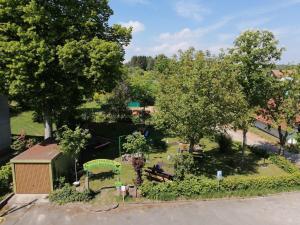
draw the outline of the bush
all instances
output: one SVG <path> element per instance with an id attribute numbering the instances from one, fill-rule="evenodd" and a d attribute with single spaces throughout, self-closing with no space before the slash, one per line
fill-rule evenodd
<path id="1" fill-rule="evenodd" d="M 7 165 L 2 166 L 0 170 L 0 195 L 6 194 L 6 193 L 10 191 L 10 185 L 12 181 L 12 172 L 11 165 L 9 164 L 5 164 Z"/>
<path id="2" fill-rule="evenodd" d="M 224 152 L 222 153 L 229 152 L 232 148 L 233 142 L 231 137 L 227 134 L 221 133 L 217 135 L 215 139 L 216 139 L 217 143 L 218 143 L 220 152 Z"/>
<path id="3" fill-rule="evenodd" d="M 24 132 L 23 134 L 21 134 L 16 138 L 14 140 L 11 146 L 11 150 L 12 149 L 17 152 L 20 153 L 30 148 L 36 144 L 37 142 L 37 140 L 29 138 L 30 139 L 26 138 L 26 136 Z"/>
<path id="4" fill-rule="evenodd" d="M 298 173 L 300 172 L 299 168 L 295 166 L 295 165 L 285 158 L 281 156 L 275 155 L 273 155 L 269 157 L 270 162 L 271 161 L 286 172 L 289 173 Z"/>
<path id="5" fill-rule="evenodd" d="M 215 179 L 210 179 L 206 177 L 198 177 L 191 175 L 187 176 L 181 181 L 177 180 L 170 183 L 161 183 L 145 182 L 140 188 L 143 196 L 151 199 L 164 200 L 171 200 L 180 197 L 191 198 L 195 198 L 199 197 L 233 195 L 239 193 L 243 193 L 243 195 L 268 192 L 273 191 L 281 191 L 288 190 L 291 188 L 297 188 L 300 184 L 300 173 L 298 168 L 283 157 L 275 155 L 268 157 L 272 162 L 287 172 L 289 175 L 273 176 L 236 176 L 225 178 L 219 182 Z"/>
<path id="6" fill-rule="evenodd" d="M 286 175 L 269 177 L 265 176 L 242 176 L 225 178 L 219 182 L 217 180 L 204 177 L 200 177 L 190 176 L 182 181 L 163 183 L 145 182 L 140 188 L 142 195 L 150 199 L 163 200 L 172 200 L 180 197 L 184 197 L 188 199 L 211 196 L 211 197 L 221 195 L 232 195 L 243 192 L 244 194 L 249 192 L 254 193 L 258 191 L 269 190 L 266 192 L 288 190 L 291 188 L 299 187 L 300 183 L 300 174 L 298 173 Z"/>
<path id="7" fill-rule="evenodd" d="M 179 154 L 174 157 L 174 172 L 175 178 L 179 180 L 183 180 L 185 176 L 189 174 L 193 174 L 195 167 L 195 162 L 192 154 L 188 153 L 181 153 L 183 154 Z"/>
<path id="8" fill-rule="evenodd" d="M 254 146 L 250 146 L 248 147 L 252 153 L 260 157 L 264 158 L 268 158 L 269 156 L 269 154 L 266 149 L 261 148 Z"/>
<path id="9" fill-rule="evenodd" d="M 53 202 L 60 204 L 64 204 L 72 202 L 86 202 L 92 199 L 93 197 L 93 193 L 90 191 L 79 192 L 73 187 L 69 184 L 65 184 L 61 189 L 58 189 L 49 194 L 49 199 L 52 203 Z"/>

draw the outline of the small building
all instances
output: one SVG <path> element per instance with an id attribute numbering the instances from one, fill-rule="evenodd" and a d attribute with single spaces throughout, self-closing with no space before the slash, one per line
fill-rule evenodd
<path id="1" fill-rule="evenodd" d="M 9 110 L 7 97 L 3 96 L 0 96 L 0 154 L 4 152 L 10 147 L 11 143 L 11 132 L 10 125 Z"/>
<path id="2" fill-rule="evenodd" d="M 55 142 L 50 140 L 45 141 L 36 145 L 20 154 L 11 160 L 13 174 L 14 192 L 17 194 L 49 194 L 54 188 L 54 181 L 59 177 L 64 175 L 66 171 L 67 165 L 64 161 L 64 157 L 60 151 L 58 146 Z"/>

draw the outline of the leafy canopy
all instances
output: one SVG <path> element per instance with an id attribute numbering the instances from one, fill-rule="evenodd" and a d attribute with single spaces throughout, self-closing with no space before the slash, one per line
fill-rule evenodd
<path id="1" fill-rule="evenodd" d="M 155 117 L 156 126 L 165 130 L 172 134 L 180 137 L 184 140 L 190 142 L 191 147 L 198 142 L 205 135 L 213 134 L 217 129 L 221 129 L 234 121 L 241 105 L 244 101 L 242 93 L 235 77 L 235 70 L 228 61 L 217 57 L 209 57 L 202 52 L 198 52 L 192 49 L 185 52 L 181 52 L 178 57 L 178 61 L 173 66 L 172 72 L 167 74 L 163 80 L 161 85 L 156 104 L 157 110 Z"/>
<path id="2" fill-rule="evenodd" d="M 85 149 L 89 139 L 91 138 L 91 135 L 88 130 L 77 127 L 73 130 L 67 127 L 68 126 L 63 126 L 57 133 L 57 138 L 56 138 L 59 143 L 60 148 L 64 154 L 66 154 L 74 158 L 78 159 L 80 152 Z"/>
<path id="3" fill-rule="evenodd" d="M 139 132 L 135 132 L 132 134 L 127 136 L 126 139 L 126 143 L 123 144 L 123 148 L 125 149 L 126 153 L 132 154 L 139 153 L 147 153 L 150 151 L 150 147 L 147 142 L 146 138 Z"/>
<path id="4" fill-rule="evenodd" d="M 24 0 L 18 1 L 2 0 L 0 14 L 0 52 L 1 56 L 0 69 L 0 76 L 1 92 L 9 94 L 10 98 L 22 102 L 26 102 L 27 106 L 40 113 L 45 111 L 53 117 L 59 118 L 60 113 L 66 111 L 71 112 L 85 99 L 98 90 L 111 89 L 120 77 L 125 45 L 128 45 L 131 38 L 131 30 L 117 25 L 110 26 L 108 21 L 113 12 L 109 6 L 107 0 L 69 0 Z"/>

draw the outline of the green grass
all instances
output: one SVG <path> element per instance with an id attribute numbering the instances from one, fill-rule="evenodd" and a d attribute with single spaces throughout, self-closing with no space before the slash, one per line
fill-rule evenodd
<path id="1" fill-rule="evenodd" d="M 251 127 L 250 126 L 249 131 L 259 136 L 264 139 L 273 144 L 278 144 L 279 140 L 279 139 L 259 129 L 255 127 Z"/>
<path id="2" fill-rule="evenodd" d="M 35 136 L 43 136 L 44 134 L 44 127 L 42 123 L 39 123 L 33 122 L 32 118 L 33 112 L 31 111 L 26 111 L 28 112 L 23 112 L 15 116 L 11 117 L 11 126 L 12 134 L 17 135 L 18 135 L 23 132 L 25 132 L 26 135 Z"/>

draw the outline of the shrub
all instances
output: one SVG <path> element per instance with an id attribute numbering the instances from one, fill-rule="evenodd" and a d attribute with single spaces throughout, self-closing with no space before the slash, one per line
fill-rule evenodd
<path id="1" fill-rule="evenodd" d="M 215 137 L 215 138 L 219 146 L 220 153 L 221 152 L 228 152 L 232 149 L 233 143 L 232 138 L 227 134 L 221 133 L 219 134 Z"/>
<path id="2" fill-rule="evenodd" d="M 151 199 L 162 200 L 172 200 L 180 197 L 191 198 L 206 197 L 236 195 L 234 194 L 252 195 L 256 193 L 261 193 L 273 191 L 283 191 L 299 187 L 300 183 L 300 173 L 293 170 L 294 172 L 288 175 L 274 176 L 237 176 L 225 178 L 219 182 L 215 179 L 210 179 L 206 177 L 198 177 L 191 175 L 187 176 L 184 180 L 165 183 L 144 182 L 140 189 L 143 196 Z M 277 161 L 282 162 L 281 159 Z"/>
<path id="3" fill-rule="evenodd" d="M 298 173 L 300 172 L 299 167 L 298 169 L 295 165 L 285 158 L 281 156 L 275 155 L 273 155 L 269 157 L 270 162 L 271 161 L 286 172 L 289 173 Z"/>
<path id="4" fill-rule="evenodd" d="M 49 199 L 52 203 L 53 202 L 60 204 L 64 204 L 72 202 L 86 202 L 92 199 L 93 198 L 93 194 L 92 192 L 87 190 L 83 192 L 80 192 L 76 191 L 76 189 L 69 184 L 65 184 L 61 189 L 58 189 L 49 194 Z"/>
<path id="5" fill-rule="evenodd" d="M 269 156 L 269 154 L 266 149 L 261 148 L 254 146 L 250 146 L 248 147 L 252 153 L 260 157 L 264 158 L 268 158 Z"/>
<path id="6" fill-rule="evenodd" d="M 34 139 L 28 138 L 27 139 L 25 133 L 22 133 L 14 140 L 11 146 L 11 150 L 12 149 L 17 152 L 20 153 L 30 148 L 36 144 L 38 142 Z"/>
<path id="7" fill-rule="evenodd" d="M 189 174 L 193 174 L 193 172 L 195 168 L 195 162 L 192 154 L 188 153 L 181 153 L 183 154 L 179 154 L 174 157 L 174 166 L 175 178 L 179 180 L 183 180 L 185 176 Z"/>
<path id="8" fill-rule="evenodd" d="M 145 137 L 139 132 L 134 132 L 133 134 L 126 136 L 126 143 L 123 144 L 123 147 L 126 152 L 126 153 L 131 154 L 136 154 L 136 153 L 140 154 L 144 154 L 149 152 L 150 151 L 150 147 Z"/>
<path id="9" fill-rule="evenodd" d="M 11 165 L 9 164 L 5 164 L 7 165 L 2 166 L 0 170 L 0 194 L 2 195 L 10 191 L 10 185 L 12 181 L 12 172 Z"/>

